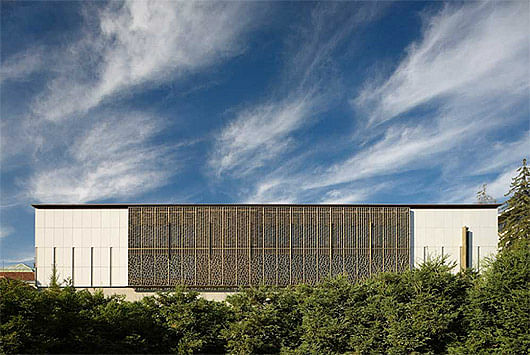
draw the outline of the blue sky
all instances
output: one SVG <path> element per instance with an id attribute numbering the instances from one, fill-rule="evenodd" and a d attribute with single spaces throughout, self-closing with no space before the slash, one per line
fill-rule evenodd
<path id="1" fill-rule="evenodd" d="M 530 97 L 529 2 L 361 2 L 339 3 L 283 2 L 231 3 L 189 2 L 62 2 L 1 2 L 1 230 L 0 235 L 2 263 L 32 262 L 34 251 L 32 203 L 137 202 L 176 203 L 290 203 L 389 203 L 472 202 L 481 184 L 488 183 L 488 192 L 501 202 L 516 168 L 529 151 Z"/>

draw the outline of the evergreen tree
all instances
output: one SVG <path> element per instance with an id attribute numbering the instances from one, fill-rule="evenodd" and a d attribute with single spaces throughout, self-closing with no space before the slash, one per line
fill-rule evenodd
<path id="1" fill-rule="evenodd" d="M 494 261 L 489 264 L 481 276 L 476 279 L 474 286 L 470 288 L 465 307 L 465 327 L 468 331 L 466 339 L 453 345 L 449 352 L 457 354 L 530 354 L 530 287 L 530 244 L 526 241 L 519 241 L 517 248 L 506 249 L 499 253 Z"/>
<path id="2" fill-rule="evenodd" d="M 486 189 L 487 184 L 483 184 L 482 187 L 482 189 L 478 191 L 476 195 L 477 197 L 477 203 L 482 204 L 492 203 L 496 203 L 496 201 L 491 195 L 487 194 Z"/>
<path id="3" fill-rule="evenodd" d="M 523 158 L 523 165 L 517 171 L 517 176 L 513 178 L 509 191 L 505 196 L 511 196 L 506 202 L 499 220 L 501 227 L 499 245 L 501 249 L 509 248 L 521 240 L 528 240 L 530 235 L 530 170 L 527 166 L 527 161 Z"/>
<path id="4" fill-rule="evenodd" d="M 50 281 L 49 285 L 50 289 L 55 289 L 53 290 L 59 289 L 60 285 L 60 284 L 58 280 L 58 275 L 57 270 L 55 262 L 52 266 L 52 272 L 50 277 Z"/>

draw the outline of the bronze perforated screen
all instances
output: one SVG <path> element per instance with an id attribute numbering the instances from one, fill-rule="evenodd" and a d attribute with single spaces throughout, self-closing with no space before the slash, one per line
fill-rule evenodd
<path id="1" fill-rule="evenodd" d="M 201 288 L 231 287 L 255 285 L 285 285 L 303 283 L 314 284 L 329 276 L 344 274 L 353 280 L 381 271 L 401 271 L 409 268 L 409 207 L 255 206 L 218 206 L 214 205 L 184 206 L 166 206 L 145 206 L 129 207 L 129 227 L 128 274 L 130 286 L 145 287 L 171 286 L 180 284 Z"/>

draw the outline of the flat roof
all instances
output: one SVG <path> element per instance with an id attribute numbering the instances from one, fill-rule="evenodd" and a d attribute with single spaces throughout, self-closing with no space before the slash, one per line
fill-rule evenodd
<path id="1" fill-rule="evenodd" d="M 160 203 L 111 203 L 107 204 L 32 204 L 33 208 L 40 209 L 113 209 L 133 207 L 181 206 L 237 206 L 276 207 L 300 207 L 304 206 L 309 207 L 391 207 L 408 207 L 414 209 L 488 209 L 497 208 L 503 204 L 498 203 L 482 204 L 421 204 L 249 204 L 227 203 L 201 203 L 197 204 L 185 203 L 178 204 Z"/>

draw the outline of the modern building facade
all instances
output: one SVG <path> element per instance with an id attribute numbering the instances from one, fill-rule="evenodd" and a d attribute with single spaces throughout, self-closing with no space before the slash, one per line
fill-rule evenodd
<path id="1" fill-rule="evenodd" d="M 365 278 L 377 272 L 407 270 L 434 256 L 445 255 L 459 266 L 480 268 L 480 261 L 496 251 L 498 242 L 497 225 L 497 204 L 447 205 L 233 205 L 227 204 L 191 205 L 117 204 L 79 205 L 35 204 L 35 219 L 36 277 L 38 286 L 47 287 L 54 266 L 60 280 L 69 279 L 77 287 L 153 289 L 171 287 L 181 284 L 197 289 L 224 290 L 260 284 L 283 286 L 302 283 L 315 284 L 327 277 L 343 274 L 352 280 Z"/>

